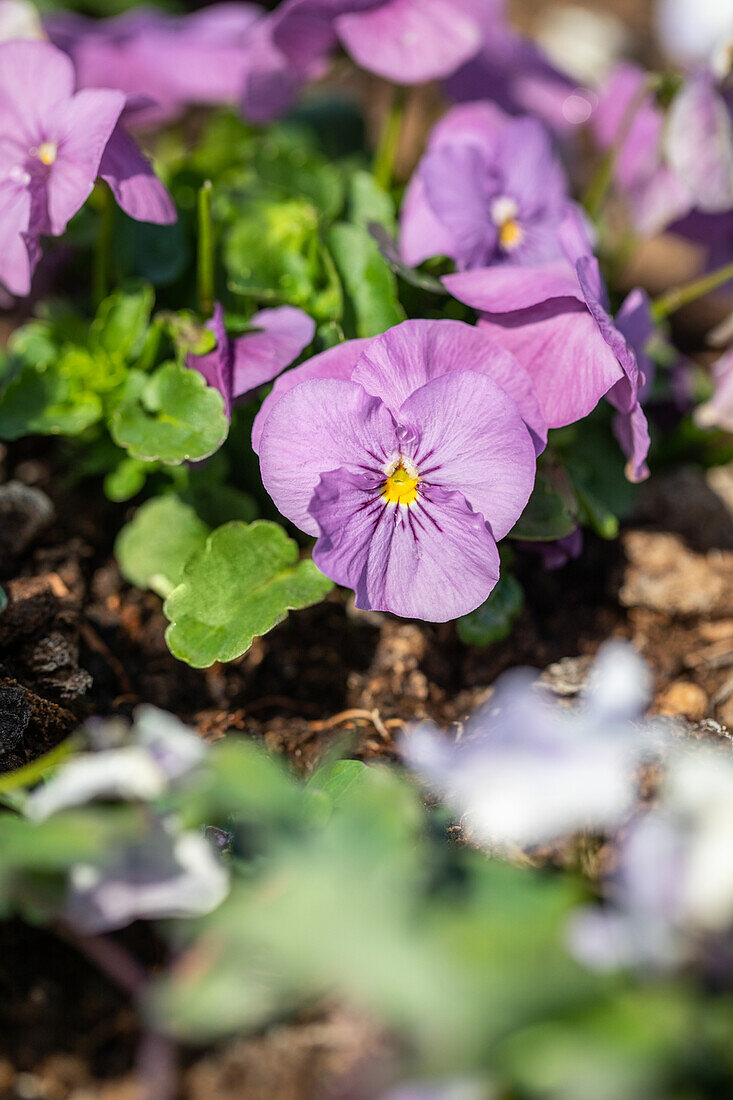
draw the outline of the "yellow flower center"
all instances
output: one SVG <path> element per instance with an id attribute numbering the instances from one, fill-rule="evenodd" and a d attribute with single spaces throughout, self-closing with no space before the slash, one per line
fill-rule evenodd
<path id="1" fill-rule="evenodd" d="M 44 142 L 40 144 L 35 152 L 36 157 L 46 166 L 50 166 L 54 164 L 57 157 L 58 147 L 56 143 L 52 142 Z"/>
<path id="2" fill-rule="evenodd" d="M 509 219 L 500 226 L 499 233 L 499 242 L 501 247 L 505 250 L 511 251 L 521 243 L 523 236 L 523 232 L 521 227 L 516 219 Z"/>
<path id="3" fill-rule="evenodd" d="M 413 474 L 400 462 L 396 467 L 387 477 L 382 490 L 382 496 L 387 503 L 402 505 L 410 505 L 414 503 L 418 496 L 417 486 L 419 481 L 417 474 Z"/>

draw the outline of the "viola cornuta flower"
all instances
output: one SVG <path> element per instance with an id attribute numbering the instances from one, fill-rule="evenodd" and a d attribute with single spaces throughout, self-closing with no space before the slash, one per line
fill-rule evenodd
<path id="1" fill-rule="evenodd" d="M 445 255 L 453 259 L 460 270 L 500 263 L 539 264 L 562 257 L 557 233 L 569 206 L 568 185 L 563 167 L 553 148 L 550 136 L 539 121 L 528 117 L 513 119 L 491 103 L 472 103 L 451 109 L 433 130 L 427 151 L 408 186 L 401 218 L 401 249 L 406 263 L 414 266 L 431 256 Z"/>
<path id="2" fill-rule="evenodd" d="M 74 93 L 75 76 L 70 58 L 48 43 L 37 41 L 10 41 L 0 46 L 0 279 L 13 294 L 28 294 L 32 274 L 40 254 L 41 235 L 60 235 L 91 193 L 97 177 L 106 180 L 120 206 L 135 219 L 162 223 L 174 222 L 176 217 L 172 200 L 153 172 L 150 164 L 120 124 L 127 100 L 123 92 L 106 89 L 88 89 Z"/>
<path id="3" fill-rule="evenodd" d="M 447 275 L 443 282 L 458 299 L 484 312 L 479 325 L 516 356 L 532 379 L 549 427 L 561 427 L 587 416 L 605 394 L 619 412 L 630 419 L 623 435 L 630 454 L 627 474 L 633 481 L 645 477 L 649 443 L 648 426 L 639 400 L 645 381 L 634 351 L 608 312 L 608 296 L 596 258 L 591 253 L 587 235 L 577 213 L 568 214 L 559 233 L 565 259 L 529 268 L 507 265 Z"/>
<path id="4" fill-rule="evenodd" d="M 243 399 L 254 390 L 272 380 L 294 361 L 312 340 L 315 332 L 315 322 L 300 309 L 285 306 L 261 311 L 251 319 L 252 331 L 235 338 L 228 337 L 224 324 L 224 311 L 218 302 L 208 327 L 216 336 L 217 343 L 214 350 L 204 355 L 188 355 L 187 366 L 199 371 L 210 385 L 218 389 L 224 399 L 226 412 L 230 417 L 234 402 Z"/>
<path id="5" fill-rule="evenodd" d="M 456 321 L 408 321 L 375 339 L 334 350 L 284 376 L 255 432 L 264 485 L 283 515 L 317 539 L 313 559 L 327 575 L 356 592 L 357 606 L 432 621 L 445 621 L 469 612 L 485 600 L 500 576 L 497 542 L 512 529 L 531 495 L 535 473 L 535 441 L 514 399 L 482 368 L 496 346 L 482 343 L 482 333 Z"/>
<path id="6" fill-rule="evenodd" d="M 398 84 L 414 84 L 446 77 L 479 51 L 482 39 L 479 21 L 474 14 L 472 0 L 286 0 L 274 13 L 273 42 L 297 68 L 301 69 L 326 56 L 338 42 L 361 67 Z"/>
<path id="7" fill-rule="evenodd" d="M 714 389 L 712 396 L 695 410 L 695 421 L 702 428 L 719 428 L 728 432 L 733 432 L 733 347 L 730 347 L 714 364 L 712 370 Z"/>

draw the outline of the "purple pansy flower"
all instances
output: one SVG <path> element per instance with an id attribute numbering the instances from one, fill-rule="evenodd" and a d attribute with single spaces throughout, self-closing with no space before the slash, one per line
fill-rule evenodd
<path id="1" fill-rule="evenodd" d="M 479 22 L 482 33 L 482 49 L 448 80 L 446 86 L 449 97 L 456 102 L 491 100 L 511 115 L 530 114 L 542 120 L 555 132 L 562 134 L 587 121 L 593 110 L 596 98 L 594 94 L 578 87 L 571 78 L 554 67 L 537 44 L 509 28 L 505 13 L 505 0 L 463 0 L 470 5 L 467 9 Z"/>
<path id="2" fill-rule="evenodd" d="M 273 42 L 297 69 L 305 68 L 322 58 L 339 42 L 360 67 L 399 84 L 416 84 L 448 76 L 478 51 L 481 44 L 481 33 L 478 19 L 473 15 L 471 0 L 286 0 L 274 14 Z"/>
<path id="3" fill-rule="evenodd" d="M 32 274 L 40 254 L 40 235 L 62 235 L 71 217 L 83 206 L 99 176 L 107 181 L 121 207 L 136 219 L 164 223 L 175 221 L 175 208 L 166 191 L 153 174 L 151 166 L 119 123 L 127 103 L 124 93 L 107 89 L 89 89 L 74 93 L 74 69 L 68 57 L 46 42 L 18 40 L 0 44 L 0 279 L 13 294 L 24 295 L 29 293 Z"/>
<path id="4" fill-rule="evenodd" d="M 251 3 L 228 2 L 215 4 L 198 12 L 182 16 L 172 16 L 144 6 L 106 20 L 91 19 L 69 12 L 52 13 L 46 17 L 45 24 L 50 40 L 73 58 L 79 87 L 113 87 L 129 94 L 146 96 L 154 102 L 136 115 L 136 124 L 156 123 L 173 118 L 189 105 L 202 104 L 236 103 L 242 95 L 255 31 L 264 20 L 261 7 Z"/>
<path id="5" fill-rule="evenodd" d="M 557 233 L 568 207 L 568 185 L 564 170 L 552 147 L 550 136 L 539 121 L 530 117 L 511 119 L 493 104 L 483 102 L 463 105 L 450 110 L 433 130 L 427 150 L 408 187 L 401 217 L 401 248 L 405 262 L 413 267 L 434 254 L 450 256 L 460 269 L 489 266 L 496 263 L 539 264 L 562 257 Z"/>
<path id="6" fill-rule="evenodd" d="M 317 539 L 313 560 L 329 577 L 355 591 L 357 606 L 432 621 L 445 621 L 469 612 L 485 600 L 500 576 L 497 544 L 515 525 L 532 491 L 535 473 L 535 444 L 516 404 L 481 365 L 491 352 L 475 328 L 450 321 L 407 321 L 375 339 L 335 349 L 280 379 L 283 385 L 252 435 L 259 450 L 263 483 L 282 514 Z"/>
<path id="7" fill-rule="evenodd" d="M 634 479 L 644 478 L 649 443 L 648 428 L 638 397 L 645 381 L 633 350 L 608 312 L 607 294 L 596 258 L 592 256 L 584 227 L 574 212 L 567 217 L 559 233 L 566 259 L 533 268 L 502 266 L 445 276 L 444 282 L 454 296 L 484 313 L 478 324 L 514 354 L 531 377 L 549 427 L 561 427 L 586 417 L 605 394 L 620 413 L 629 418 L 628 438 L 632 448 L 627 473 Z"/>
<path id="8" fill-rule="evenodd" d="M 189 354 L 187 364 L 189 368 L 199 370 L 209 385 L 219 390 L 224 400 L 226 413 L 230 417 L 234 403 L 274 378 L 293 362 L 313 339 L 316 325 L 309 316 L 297 308 L 285 306 L 261 311 L 252 318 L 251 325 L 254 330 L 236 338 L 228 337 L 224 324 L 224 311 L 218 302 L 208 326 L 216 337 L 216 348 L 204 355 Z"/>
<path id="9" fill-rule="evenodd" d="M 719 428 L 725 431 L 733 432 L 733 347 L 731 347 L 717 360 L 712 369 L 714 391 L 709 400 L 699 406 L 695 411 L 695 420 L 698 426 L 706 428 Z"/>
<path id="10" fill-rule="evenodd" d="M 667 113 L 657 104 L 651 91 L 643 94 L 648 78 L 643 69 L 627 64 L 616 70 L 609 79 L 594 117 L 595 132 L 601 148 L 610 149 L 627 130 L 614 164 L 617 185 L 628 200 L 635 227 L 642 234 L 653 235 L 694 211 L 709 215 L 723 215 L 733 207 L 733 131 L 730 96 L 721 91 L 711 71 L 702 70 L 692 74 L 676 94 Z"/>

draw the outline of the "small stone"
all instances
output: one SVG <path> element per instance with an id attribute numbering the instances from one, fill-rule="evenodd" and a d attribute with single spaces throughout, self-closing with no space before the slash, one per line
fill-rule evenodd
<path id="1" fill-rule="evenodd" d="M 677 680 L 668 686 L 658 699 L 658 710 L 660 714 L 671 716 L 683 716 L 692 720 L 699 721 L 704 717 L 708 708 L 708 697 L 704 690 L 698 685 L 689 681 Z"/>
<path id="2" fill-rule="evenodd" d="M 16 557 L 23 553 L 46 527 L 53 521 L 55 513 L 53 504 L 43 491 L 14 480 L 0 487 L 0 561 L 11 556 Z"/>

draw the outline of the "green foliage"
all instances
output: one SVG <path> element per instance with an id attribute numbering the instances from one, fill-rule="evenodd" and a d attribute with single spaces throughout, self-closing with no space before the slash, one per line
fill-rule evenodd
<path id="1" fill-rule="evenodd" d="M 359 337 L 375 336 L 405 319 L 405 313 L 398 300 L 396 279 L 379 252 L 377 245 L 365 228 L 344 223 L 333 226 L 328 236 L 328 244 L 349 300 L 353 316 L 353 327 L 355 335 Z"/>
<path id="2" fill-rule="evenodd" d="M 231 661 L 245 653 L 255 637 L 266 633 L 285 618 L 288 611 L 306 607 L 323 598 L 333 585 L 320 573 L 311 560 L 298 561 L 298 547 L 278 525 L 262 520 L 249 525 L 233 522 L 216 530 L 208 539 L 204 548 L 193 555 L 185 565 L 181 583 L 167 599 L 164 610 L 171 624 L 167 632 L 168 645 L 175 656 L 196 667 L 207 667 L 218 661 Z"/>
<path id="3" fill-rule="evenodd" d="M 512 573 L 503 571 L 499 581 L 487 600 L 474 611 L 456 620 L 459 637 L 464 644 L 483 647 L 502 640 L 509 636 L 518 617 L 524 607 L 524 592 L 520 583 Z"/>
<path id="4" fill-rule="evenodd" d="M 557 470 L 551 470 L 547 473 L 538 472 L 533 492 L 522 515 L 510 534 L 511 538 L 526 541 L 551 541 L 565 537 L 575 530 L 577 523 L 574 507 L 575 503 L 570 486 L 562 485 L 562 491 L 553 484 L 560 481 Z"/>
<path id="5" fill-rule="evenodd" d="M 132 584 L 144 589 L 149 588 L 166 598 L 180 582 L 184 566 L 193 553 L 205 545 L 210 529 L 199 517 L 193 507 L 174 494 L 152 498 L 138 509 L 133 520 L 120 532 L 115 545 L 115 553 L 122 575 Z"/>
<path id="6" fill-rule="evenodd" d="M 176 465 L 186 461 L 198 461 L 214 453 L 222 443 L 228 431 L 228 422 L 221 393 L 208 386 L 200 373 L 172 362 L 163 363 L 150 377 L 139 371 L 130 371 L 123 394 L 111 419 L 110 428 L 113 439 L 134 458 L 148 462 L 159 460 L 165 464 Z"/>

